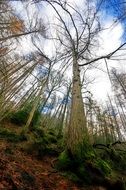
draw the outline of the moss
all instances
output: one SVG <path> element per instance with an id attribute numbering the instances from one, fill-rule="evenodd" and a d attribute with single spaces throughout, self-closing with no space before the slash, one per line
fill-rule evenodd
<path id="1" fill-rule="evenodd" d="M 28 119 L 30 111 L 31 111 L 32 105 L 26 105 L 24 108 L 15 112 L 11 112 L 8 117 L 11 121 L 11 122 L 20 126 L 25 125 Z M 32 128 L 33 127 L 39 123 L 39 120 L 41 116 L 41 112 L 40 114 L 39 110 L 36 110 L 33 117 L 31 124 Z"/>
<path id="2" fill-rule="evenodd" d="M 89 185 L 91 184 L 102 185 L 107 186 L 106 182 L 109 177 L 112 181 L 113 180 L 113 176 L 112 173 L 114 168 L 122 168 L 122 166 L 125 166 L 125 159 L 126 159 L 125 155 L 120 154 L 120 155 L 115 151 L 111 152 L 112 150 L 109 152 L 105 150 L 101 151 L 104 153 L 102 154 L 98 152 L 95 152 L 91 146 L 85 146 L 85 148 L 86 149 L 82 150 L 82 147 L 76 151 L 76 154 L 74 155 L 68 150 L 63 151 L 60 155 L 58 161 L 57 165 L 57 169 L 62 170 L 60 171 L 65 171 L 68 178 L 70 179 L 70 175 L 71 177 L 72 175 L 71 180 L 74 181 L 74 176 L 75 178 L 75 182 L 78 181 L 76 182 L 81 181 L 79 182 L 85 184 Z M 119 166 L 115 167 L 115 162 L 117 166 L 117 162 L 114 161 L 114 155 L 116 156 L 115 160 L 119 162 L 120 161 L 122 161 L 122 163 L 118 163 Z M 108 181 L 108 186 L 112 186 L 114 185 L 109 182 Z M 101 154 L 104 157 L 102 158 L 101 159 Z M 106 157 L 104 156 L 107 156 L 107 160 L 105 160 Z M 122 185 L 125 186 L 125 185 L 126 184 Z M 113 157 L 113 161 L 112 159 Z M 72 178 L 73 176 L 73 180 Z"/>
<path id="3" fill-rule="evenodd" d="M 11 122 L 20 126 L 25 125 L 27 121 L 28 117 L 28 114 L 26 110 L 22 110 L 15 112 L 11 113 L 10 118 Z"/>
<path id="4" fill-rule="evenodd" d="M 46 153 L 47 149 L 47 144 L 48 142 L 43 138 L 39 139 L 35 140 L 35 141 L 32 146 L 33 148 L 33 152 L 35 150 L 37 153 L 38 158 L 39 158 L 43 157 Z"/>
<path id="5" fill-rule="evenodd" d="M 34 133 L 35 138 L 41 138 L 45 136 L 45 134 L 44 130 L 40 129 L 42 128 L 37 127 L 33 127 L 32 129 L 33 135 Z"/>
<path id="6" fill-rule="evenodd" d="M 85 152 L 84 158 L 87 160 L 91 160 L 95 159 L 96 156 L 94 151 L 92 150 L 88 150 L 90 151 Z"/>
<path id="7" fill-rule="evenodd" d="M 74 157 L 76 157 L 76 158 L 80 163 L 84 161 L 85 160 L 93 160 L 96 156 L 93 148 L 90 144 L 83 142 L 82 144 L 78 144 L 75 151 Z"/>
<path id="8" fill-rule="evenodd" d="M 40 160 L 43 156 L 48 155 L 53 155 L 58 156 L 61 151 L 59 147 L 59 144 L 57 147 L 58 142 L 57 141 L 57 137 L 53 134 L 55 133 L 49 133 L 48 129 L 47 131 L 46 131 L 42 129 L 39 127 L 34 127 L 31 132 L 30 131 L 29 137 L 33 137 L 32 138 L 28 138 L 30 142 L 29 146 L 28 146 L 26 151 L 31 154 L 33 154 L 39 158 Z"/>
<path id="9" fill-rule="evenodd" d="M 97 159 L 95 162 L 95 167 L 101 170 L 102 173 L 106 176 L 110 175 L 112 171 L 112 169 L 110 165 L 110 164 L 105 161 L 101 159 Z"/>
<path id="10" fill-rule="evenodd" d="M 39 160 L 40 159 L 44 157 L 42 156 L 49 155 L 53 155 L 58 156 L 59 154 L 59 150 L 58 150 L 56 145 L 55 144 L 51 144 L 49 140 L 45 135 L 44 137 L 38 138 L 36 138 L 32 139 L 31 143 L 28 145 L 30 146 L 28 146 L 26 151 L 31 154 L 35 154 Z"/>
<path id="11" fill-rule="evenodd" d="M 57 143 L 57 138 L 55 134 L 54 133 L 50 133 L 50 130 L 49 132 L 47 131 L 46 130 L 46 134 L 44 130 L 38 127 L 34 127 L 32 131 L 36 139 L 41 139 L 42 137 L 44 141 L 48 144 Z"/>
<path id="12" fill-rule="evenodd" d="M 12 148 L 8 147 L 6 147 L 5 152 L 4 150 L 5 154 L 7 154 L 12 155 L 13 153 L 13 152 Z"/>
<path id="13" fill-rule="evenodd" d="M 69 152 L 65 150 L 65 151 L 62 152 L 59 157 L 58 160 L 57 166 L 56 166 L 58 170 L 63 171 L 65 171 L 67 174 L 68 178 L 75 182 L 78 182 L 87 184 L 91 184 L 91 179 L 90 174 L 85 166 L 85 164 L 80 162 L 80 160 L 75 160 L 77 159 L 73 157 L 73 159 L 69 154 Z"/>
<path id="14" fill-rule="evenodd" d="M 70 171 L 65 172 L 61 173 L 61 175 L 74 182 L 74 183 L 78 183 L 78 184 L 82 183 L 82 182 L 78 176 L 74 173 Z"/>
<path id="15" fill-rule="evenodd" d="M 92 180 L 89 172 L 84 165 L 85 164 L 81 165 L 77 168 L 77 169 L 76 173 L 79 178 L 79 179 L 83 180 L 83 183 L 87 184 L 91 184 L 91 182 Z"/>
<path id="16" fill-rule="evenodd" d="M 57 143 L 57 138 L 55 136 L 48 134 L 47 133 L 46 137 L 50 143 Z"/>
<path id="17" fill-rule="evenodd" d="M 22 135 L 24 134 L 19 135 L 15 134 L 16 133 L 9 131 L 11 130 L 5 129 L 0 129 L 0 138 L 5 139 L 10 142 L 17 142 L 26 141 L 27 140 L 26 136 Z"/>
<path id="18" fill-rule="evenodd" d="M 63 151 L 60 155 L 58 159 L 57 168 L 60 170 L 70 170 L 70 169 L 72 166 L 72 162 L 69 156 L 67 151 L 65 151 L 67 150 Z"/>
<path id="19" fill-rule="evenodd" d="M 111 164 L 114 170 L 115 169 L 126 173 L 126 160 L 125 162 L 126 158 L 126 153 L 122 151 L 115 150 L 114 148 L 110 149 L 109 149 L 107 153 L 107 156 L 105 153 L 105 158 L 110 157 L 108 159 L 110 163 L 111 161 Z"/>

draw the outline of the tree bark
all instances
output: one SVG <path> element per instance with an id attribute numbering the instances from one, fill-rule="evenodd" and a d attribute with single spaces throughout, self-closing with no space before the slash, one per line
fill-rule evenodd
<path id="1" fill-rule="evenodd" d="M 81 87 L 80 74 L 79 67 L 77 62 L 77 58 L 75 52 L 73 52 L 73 78 L 72 95 L 72 101 L 71 106 L 70 121 L 68 126 L 67 139 L 67 146 L 68 150 L 70 150 L 72 154 L 76 154 L 78 150 L 79 146 L 80 148 L 82 144 L 83 146 L 83 143 L 87 143 L 89 141 L 88 137 L 87 124 L 84 110 L 83 97 L 82 99 Z"/>
<path id="2" fill-rule="evenodd" d="M 34 116 L 34 114 L 37 109 L 40 102 L 40 97 L 42 93 L 44 85 L 42 85 L 38 94 L 35 99 L 33 106 L 29 114 L 29 116 L 26 124 L 24 128 L 23 127 L 23 132 L 26 133 L 30 130 L 30 125 Z"/>

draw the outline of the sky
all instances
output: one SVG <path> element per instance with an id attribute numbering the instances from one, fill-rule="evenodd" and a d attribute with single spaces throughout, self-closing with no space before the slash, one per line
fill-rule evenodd
<path id="1" fill-rule="evenodd" d="M 95 85 L 93 85 L 91 86 L 93 93 L 95 97 L 101 99 L 99 100 L 104 101 L 106 98 L 107 100 L 107 94 L 110 93 L 111 95 L 111 85 L 108 74 L 106 73 L 104 73 L 108 71 L 107 70 L 106 65 L 104 60 L 101 60 L 98 68 L 102 69 L 104 72 L 101 71 L 97 69 L 96 68 L 97 72 L 95 70 L 95 76 L 96 80 Z M 123 27 L 121 23 L 119 23 L 117 27 L 115 27 L 112 31 L 111 29 L 109 30 L 103 31 L 101 34 L 101 48 L 98 53 L 98 54 L 103 55 L 113 51 L 114 49 L 119 47 L 121 43 L 121 39 L 123 34 Z M 113 68 L 118 68 L 116 69 L 121 70 L 125 69 L 126 72 L 126 68 L 125 63 L 120 62 L 113 60 L 112 61 L 108 60 L 108 66 L 110 71 Z M 112 14 L 109 19 L 105 21 L 104 25 L 107 27 L 108 27 L 111 25 L 112 21 Z"/>
<path id="2" fill-rule="evenodd" d="M 123 40 L 125 40 L 123 37 L 125 33 L 124 34 L 125 28 L 125 23 L 121 21 L 117 23 L 119 24 L 115 24 L 115 26 L 110 28 L 111 29 L 102 32 L 101 35 L 101 47 L 103 47 L 99 50 L 99 54 L 103 54 L 108 53 L 119 47 Z M 103 5 L 102 11 L 103 17 L 103 23 L 105 27 L 105 28 L 109 28 L 113 23 L 113 21 L 116 21 L 117 16 L 122 14 L 122 0 L 108 0 L 110 1 L 106 1 L 106 6 Z M 112 94 L 111 90 L 111 86 L 108 74 L 102 73 L 104 72 L 97 71 L 96 77 L 97 79 L 96 86 L 92 86 L 93 92 L 95 97 L 97 97 L 102 101 L 106 100 L 107 94 Z M 126 72 L 126 64 L 124 60 L 123 61 L 109 60 L 108 63 L 109 70 L 113 69 L 111 68 L 116 68 L 120 71 Z M 107 71 L 106 66 L 104 61 L 105 60 L 101 61 L 101 65 L 100 68 L 106 71 Z M 109 6 L 112 5 L 115 7 L 113 9 Z M 120 55 L 122 53 L 121 51 Z M 97 89 L 96 87 L 97 85 Z"/>
<path id="3" fill-rule="evenodd" d="M 102 25 L 106 28 L 111 28 L 107 30 L 103 30 L 100 34 L 99 38 L 100 48 L 97 52 L 97 55 L 103 55 L 109 53 L 119 46 L 122 42 L 124 40 L 125 22 L 120 20 L 117 24 L 116 19 L 116 17 L 121 14 L 123 9 L 122 4 L 121 5 L 122 0 L 106 0 L 106 1 L 100 13 L 100 17 L 102 21 Z M 104 102 L 107 98 L 107 93 L 111 94 L 111 86 L 107 72 L 107 71 L 104 60 L 103 60 L 99 62 L 98 70 L 97 68 L 88 71 L 87 76 L 94 78 L 95 78 L 94 84 L 89 84 L 89 90 L 93 91 L 94 98 L 102 102 Z M 31 42 L 30 41 L 29 37 L 25 38 L 23 38 L 22 41 L 21 45 L 17 51 L 18 52 L 22 51 L 24 54 L 24 50 L 25 48 L 25 53 L 29 53 L 32 49 L 33 52 L 33 47 Z M 119 61 L 114 60 L 110 61 L 109 59 L 108 64 L 109 70 L 114 67 L 120 70 L 126 71 L 126 65 L 123 60 L 119 62 Z M 47 16 L 48 15 L 50 21 L 54 21 L 54 13 L 53 13 L 51 8 L 49 7 L 44 7 L 42 11 L 43 12 L 39 14 L 44 18 L 45 16 L 45 12 Z M 27 17 L 27 15 L 24 11 L 24 6 L 23 8 L 20 2 L 14 2 L 13 5 L 17 13 L 23 15 L 23 17 Z M 49 40 L 44 49 L 45 53 L 50 56 L 49 54 L 51 54 L 48 52 L 52 52 L 53 46 L 51 42 Z M 29 15 L 32 19 L 34 17 L 34 13 L 36 10 L 35 4 L 29 7 Z M 69 3 L 75 4 L 79 7 L 83 6 L 83 1 L 81 0 L 68 0 Z M 111 3 L 113 5 L 114 9 L 110 7 Z M 113 26 L 113 22 L 115 23 Z"/>

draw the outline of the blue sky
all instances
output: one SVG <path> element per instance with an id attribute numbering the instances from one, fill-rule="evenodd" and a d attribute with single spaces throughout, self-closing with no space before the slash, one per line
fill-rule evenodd
<path id="1" fill-rule="evenodd" d="M 122 11 L 124 11 L 124 6 L 126 3 L 124 3 L 124 0 L 103 0 L 103 2 L 101 8 L 106 10 L 107 15 L 108 14 L 111 14 L 115 16 L 116 17 L 122 15 Z"/>
<path id="2" fill-rule="evenodd" d="M 103 0 L 103 2 L 101 8 L 101 12 L 102 10 L 104 11 L 106 16 L 109 17 L 107 16 L 111 16 L 113 17 L 115 21 L 115 26 L 117 22 L 118 23 L 121 23 L 123 26 L 125 32 L 126 30 L 126 1 L 122 0 Z M 125 34 L 123 34 L 122 39 L 123 41 L 126 40 L 126 38 Z M 119 21 L 118 19 L 119 17 Z"/>

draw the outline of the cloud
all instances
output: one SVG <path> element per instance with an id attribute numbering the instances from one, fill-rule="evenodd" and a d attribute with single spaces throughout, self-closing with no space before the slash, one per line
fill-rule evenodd
<path id="1" fill-rule="evenodd" d="M 100 34 L 100 46 L 97 56 L 104 55 L 110 53 L 120 46 L 121 42 L 121 38 L 124 32 L 123 25 L 120 23 L 113 28 L 109 27 L 113 25 L 113 19 L 112 17 L 108 18 L 108 16 L 106 22 L 104 20 L 104 27 L 110 29 L 103 30 Z M 109 78 L 104 60 L 98 62 L 100 63 L 99 69 L 101 69 L 106 72 L 99 71 L 97 68 L 94 75 L 93 71 L 89 71 L 89 75 L 95 76 L 96 80 L 95 84 L 91 85 L 91 89 L 94 95 L 94 97 L 100 101 L 105 102 L 103 101 L 107 100 L 107 95 L 108 93 L 112 94 L 111 84 Z M 125 67 L 126 70 L 126 67 L 122 62 L 121 66 L 120 63 L 118 61 L 114 60 L 108 60 L 108 67 L 110 71 L 113 67 L 120 69 L 118 68 Z"/>
<path id="2" fill-rule="evenodd" d="M 104 23 L 104 28 L 109 28 L 105 30 L 103 30 L 100 34 L 100 48 L 99 53 L 101 54 L 105 54 L 106 52 L 106 54 L 111 52 L 120 46 L 121 42 L 121 38 L 123 34 L 124 30 L 122 24 L 120 23 L 114 27 L 113 28 L 109 26 L 112 26 L 113 22 L 113 20 L 110 16 L 110 20 L 109 18 L 108 22 Z"/>

